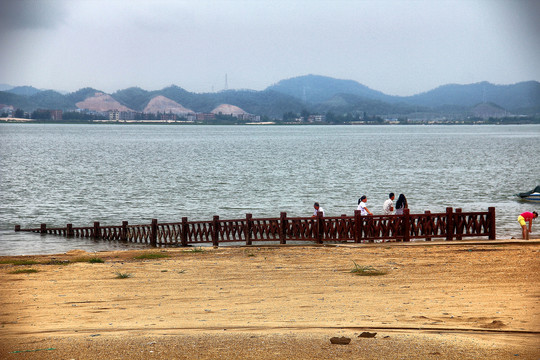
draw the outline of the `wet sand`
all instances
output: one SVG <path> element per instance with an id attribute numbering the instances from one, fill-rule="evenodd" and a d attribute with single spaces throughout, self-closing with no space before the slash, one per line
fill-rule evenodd
<path id="1" fill-rule="evenodd" d="M 75 250 L 66 254 L 16 257 L 0 257 L 0 358 L 5 359 L 408 359 L 540 359 L 540 240 L 468 241 L 398 244 L 305 246 L 186 248 L 91 253 Z M 357 266 L 380 271 L 380 275 L 360 276 L 352 271 Z M 345 337 L 351 339 L 348 345 L 331 344 L 331 337 Z M 136 259 L 142 254 L 163 254 L 166 258 Z M 33 261 L 37 264 L 15 265 L 15 260 Z M 376 333 L 375 338 L 358 337 L 365 332 Z M 91 258 L 100 258 L 104 263 L 86 262 Z M 34 269 L 38 272 L 28 273 L 22 269 Z"/>

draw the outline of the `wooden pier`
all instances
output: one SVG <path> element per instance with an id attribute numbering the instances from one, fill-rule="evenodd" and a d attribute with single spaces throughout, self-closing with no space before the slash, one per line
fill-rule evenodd
<path id="1" fill-rule="evenodd" d="M 147 244 L 154 247 L 161 246 L 187 246 L 208 243 L 217 246 L 228 243 L 242 243 L 246 245 L 268 242 L 283 244 L 290 242 L 312 242 L 318 244 L 329 242 L 341 242 L 362 243 L 379 241 L 386 242 L 394 241 L 403 242 L 420 239 L 427 241 L 437 238 L 441 238 L 450 241 L 473 237 L 486 237 L 490 240 L 495 240 L 495 207 L 490 207 L 487 212 L 466 212 L 448 207 L 444 213 L 432 213 L 428 211 L 421 214 L 410 214 L 406 208 L 403 215 L 385 215 L 361 216 L 358 210 L 353 216 L 323 217 L 321 212 L 317 217 L 289 217 L 283 211 L 278 218 L 254 218 L 248 213 L 244 219 L 222 220 L 217 215 L 210 221 L 188 221 L 188 217 L 183 217 L 181 222 L 167 223 L 160 223 L 154 218 L 150 224 L 130 225 L 124 220 L 120 226 L 101 225 L 98 221 L 88 227 L 75 227 L 71 224 L 61 227 L 48 227 L 44 223 L 39 228 L 23 229 L 19 225 L 15 225 L 15 231 L 23 231 L 69 237 L 74 237 Z"/>

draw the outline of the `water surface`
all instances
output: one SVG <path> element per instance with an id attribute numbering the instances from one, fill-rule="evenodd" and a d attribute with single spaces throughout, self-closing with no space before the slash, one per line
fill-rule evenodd
<path id="1" fill-rule="evenodd" d="M 224 218 L 244 218 L 247 212 L 256 217 L 278 217 L 283 210 L 293 217 L 312 214 L 314 201 L 319 201 L 328 215 L 352 214 L 361 195 L 367 194 L 370 211 L 382 214 L 382 205 L 389 192 L 406 194 L 412 212 L 442 212 L 449 206 L 467 211 L 486 211 L 489 206 L 496 206 L 498 238 L 520 237 L 520 229 L 516 219 L 521 211 L 538 209 L 539 205 L 517 201 L 513 194 L 531 189 L 540 184 L 540 174 L 533 161 L 539 147 L 540 125 L 501 126 L 209 126 L 0 124 L 0 254 L 58 253 L 77 248 L 94 251 L 126 246 L 85 239 L 75 239 L 14 232 L 14 224 L 37 228 L 41 222 L 53 227 L 71 223 L 75 226 L 88 226 L 95 221 L 115 225 L 125 220 L 132 224 L 149 222 L 155 217 L 161 222 L 177 222 L 185 215 L 191 220 L 210 220 L 214 214 Z M 533 235 L 539 232 L 533 224 Z"/>

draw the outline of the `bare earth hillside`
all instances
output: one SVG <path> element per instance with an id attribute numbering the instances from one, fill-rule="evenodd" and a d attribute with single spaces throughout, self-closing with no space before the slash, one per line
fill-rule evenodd
<path id="1" fill-rule="evenodd" d="M 194 111 L 184 107 L 176 102 L 163 96 L 159 95 L 151 99 L 143 111 L 145 113 L 154 113 L 154 114 L 159 112 L 164 113 L 170 113 L 184 115 L 191 113 L 194 113 Z"/>
<path id="2" fill-rule="evenodd" d="M 132 110 L 121 104 L 109 95 L 102 93 L 96 93 L 95 96 L 87 98 L 83 101 L 76 103 L 76 106 L 80 109 L 86 109 L 94 111 L 107 111 L 111 110 L 128 111 L 132 111 Z"/>
<path id="3" fill-rule="evenodd" d="M 248 114 L 244 110 L 236 106 L 228 104 L 222 104 L 217 107 L 211 111 L 211 112 L 215 114 L 232 115 L 237 115 Z"/>

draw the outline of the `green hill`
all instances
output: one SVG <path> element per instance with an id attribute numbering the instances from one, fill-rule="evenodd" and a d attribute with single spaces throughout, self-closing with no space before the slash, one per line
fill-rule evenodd
<path id="1" fill-rule="evenodd" d="M 480 103 L 491 103 L 502 108 L 509 113 L 529 115 L 540 114 L 540 84 L 537 80 L 508 85 L 494 85 L 487 82 L 464 85 L 449 84 L 417 95 L 405 97 L 391 96 L 369 88 L 357 82 L 315 75 L 307 75 L 280 81 L 262 91 L 244 90 L 231 90 L 214 93 L 192 93 L 174 84 L 161 90 L 149 91 L 136 87 L 116 91 L 111 96 L 122 105 L 139 112 L 143 110 L 151 99 L 160 94 L 195 112 L 209 112 L 221 104 L 228 104 L 236 106 L 252 114 L 281 119 L 284 113 L 299 113 L 303 111 L 323 114 L 329 112 L 336 114 L 345 114 L 364 113 L 371 116 L 398 115 L 405 115 L 417 112 L 448 114 L 465 114 Z M 41 91 L 31 87 L 23 87 L 0 92 L 0 104 L 11 105 L 29 112 L 39 109 L 60 109 L 68 111 L 75 110 L 77 103 L 93 96 L 101 91 L 91 88 L 85 88 L 65 95 L 51 90 Z"/>

